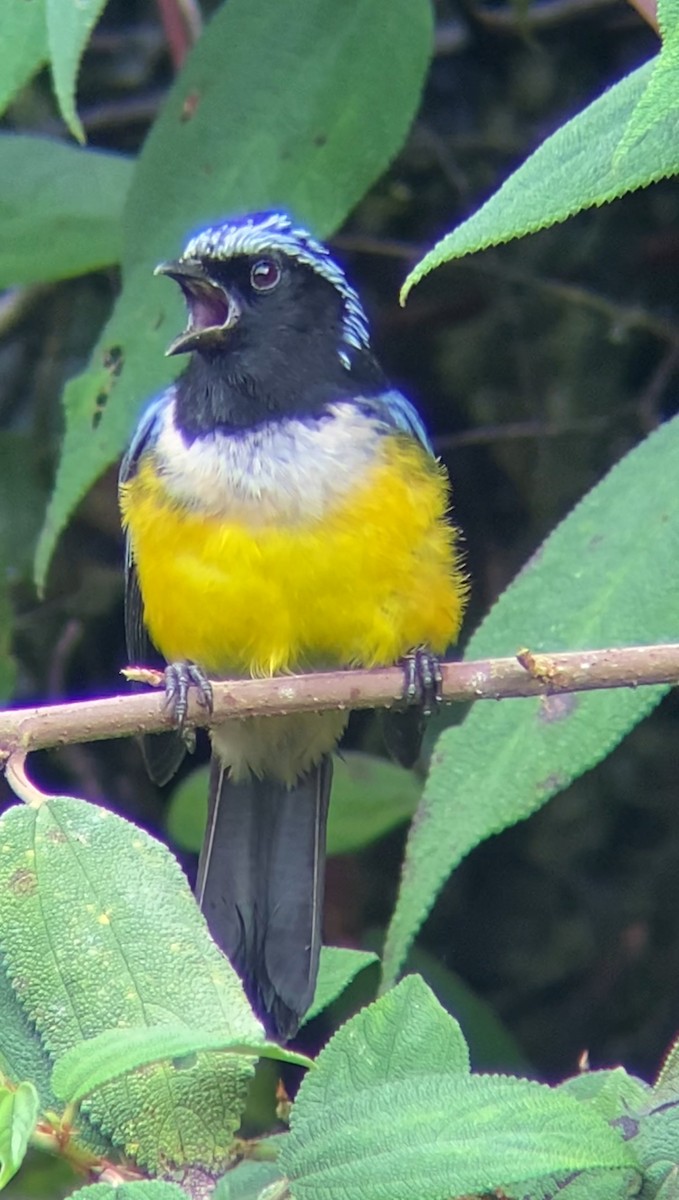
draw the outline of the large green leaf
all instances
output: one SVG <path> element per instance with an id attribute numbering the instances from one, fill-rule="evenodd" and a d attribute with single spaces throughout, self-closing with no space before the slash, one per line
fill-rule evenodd
<path id="1" fill-rule="evenodd" d="M 575 649 L 670 641 L 676 637 L 676 598 L 679 591 L 679 508 L 675 483 L 679 446 L 679 418 L 675 418 L 626 456 L 553 533 L 499 601 L 468 644 L 468 659 L 510 655 L 526 644 L 534 651 Z M 480 841 L 530 815 L 569 782 L 601 760 L 666 692 L 664 686 L 476 704 L 461 725 L 445 730 L 436 745 L 422 803 L 411 829 L 399 896 L 387 939 L 383 963 L 386 982 L 392 981 L 441 886 L 456 865 Z"/>
<path id="2" fill-rule="evenodd" d="M 66 438 L 56 488 L 35 566 L 39 580 L 43 580 L 55 540 L 79 499 L 106 466 L 120 454 L 142 404 L 183 366 L 163 359 L 164 349 L 182 324 L 182 306 L 165 281 L 151 277 L 156 262 L 178 253 L 190 230 L 230 213 L 282 204 L 323 237 L 337 227 L 398 150 L 416 110 L 431 48 L 432 18 L 429 0 L 361 0 L 231 0 L 219 9 L 190 56 L 144 146 L 126 206 L 122 296 L 85 373 L 70 383 L 66 393 Z"/>
<path id="3" fill-rule="evenodd" d="M 545 141 L 478 211 L 444 238 L 417 264 L 402 286 L 403 302 L 413 286 L 433 269 L 450 260 L 549 227 L 585 209 L 611 201 L 628 192 L 679 172 L 679 144 L 676 137 L 676 113 L 667 98 L 676 92 L 676 69 L 664 71 L 659 58 L 631 73 Z M 649 86 L 656 88 L 654 70 L 662 73 L 661 95 L 652 94 L 652 116 L 641 129 L 639 123 L 646 108 L 639 108 Z M 635 112 L 632 141 L 623 141 L 625 131 Z"/>
<path id="4" fill-rule="evenodd" d="M 15 95 L 48 60 L 47 33 L 45 15 L 45 0 L 2 0 L 0 7 L 0 61 L 2 68 L 0 75 L 0 114 L 4 111 Z"/>
<path id="5" fill-rule="evenodd" d="M 53 139 L 4 133 L 0 137 L 0 219 L 4 233 L 0 246 L 0 287 L 67 278 L 119 262 L 122 250 L 122 213 L 133 169 L 132 161 L 120 155 L 79 149 Z"/>
<path id="6" fill-rule="evenodd" d="M 469 1071 L 468 1048 L 458 1023 L 442 1006 L 418 974 L 407 977 L 377 1002 L 367 1006 L 341 1027 L 319 1055 L 312 1079 L 306 1081 L 304 1105 L 333 1112 L 336 1099 L 357 1095 L 382 1083 L 400 1083 L 420 1077 L 432 1078 L 441 1073 L 466 1075 Z"/>
<path id="7" fill-rule="evenodd" d="M 85 140 L 84 130 L 76 112 L 75 103 L 76 81 L 82 55 L 92 30 L 106 4 L 106 0 L 45 0 L 49 49 L 55 94 L 63 117 L 71 132 L 80 142 Z"/>
<path id="8" fill-rule="evenodd" d="M 54 798 L 37 809 L 13 807 L 0 818 L 0 949 L 26 1014 L 34 1024 L 50 1057 L 56 1058 L 106 1030 L 180 1023 L 190 1030 L 224 1033 L 224 1039 L 249 1045 L 263 1040 L 263 1031 L 252 1014 L 235 973 L 210 938 L 183 874 L 167 850 L 133 825 L 104 810 L 71 798 Z M 100 1088 L 85 1105 L 90 1118 L 129 1154 L 154 1171 L 163 1163 L 196 1163 L 211 1169 L 227 1163 L 232 1135 L 239 1122 L 252 1069 L 251 1060 L 202 1052 L 182 1065 L 157 1064 Z"/>
<path id="9" fill-rule="evenodd" d="M 587 1169 L 622 1168 L 635 1163 L 621 1136 L 597 1113 L 565 1094 L 526 1080 L 497 1076 L 470 1076 L 464 1042 L 454 1022 L 440 1007 L 420 979 L 410 977 L 342 1027 L 318 1057 L 316 1069 L 304 1079 L 292 1109 L 289 1134 L 282 1142 L 277 1164 L 289 1180 L 293 1200 L 311 1200 L 323 1195 L 349 1200 L 446 1200 L 450 1197 L 490 1192 L 530 1178 Z"/>

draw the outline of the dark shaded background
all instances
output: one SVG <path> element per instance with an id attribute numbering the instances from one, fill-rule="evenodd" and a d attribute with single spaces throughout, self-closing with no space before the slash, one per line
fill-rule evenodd
<path id="1" fill-rule="evenodd" d="M 411 263 L 441 235 L 470 213 L 548 134 L 657 49 L 656 37 L 621 0 L 543 0 L 530 10 L 439 3 L 437 49 L 420 114 L 399 160 L 361 204 L 333 245 L 367 303 L 380 356 L 392 378 L 418 403 L 452 476 L 473 584 L 469 631 L 551 528 L 621 455 L 676 409 L 679 340 L 667 335 L 679 304 L 679 192 L 668 181 L 524 241 L 442 269 L 416 289 L 405 311 L 397 306 L 397 291 Z M 679 703 L 671 696 L 612 756 L 532 819 L 476 850 L 450 880 L 421 936 L 421 945 L 491 1004 L 539 1075 L 552 1080 L 574 1071 L 585 1048 L 594 1066 L 619 1062 L 649 1078 L 679 1025 L 679 813 L 677 809 Z M 122 551 L 112 470 L 94 487 L 59 545 L 45 600 L 37 600 L 26 571 L 30 537 L 55 470 L 61 424 L 59 393 L 65 379 L 82 367 L 114 300 L 118 283 L 113 271 L 57 286 L 25 289 L 0 311 L 0 424 L 33 435 L 36 452 L 29 476 L 4 489 L 5 520 L 25 528 L 14 581 L 19 703 L 94 696 L 121 690 L 117 672 L 125 660 L 122 627 Z M 91 145 L 135 153 L 156 113 L 173 72 L 153 0 L 111 0 L 83 63 L 78 105 Z M 119 741 L 36 756 L 34 772 L 45 786 L 105 802 L 155 832 L 162 830 L 165 799 L 146 779 L 136 745 Z M 329 873 L 328 940 L 357 945 L 387 922 L 396 892 L 404 835 L 399 832 L 359 856 L 334 860 Z M 64 136 L 42 75 L 13 106 L 5 127 Z M 372 744 L 373 730 L 364 718 L 349 731 L 354 745 Z"/>

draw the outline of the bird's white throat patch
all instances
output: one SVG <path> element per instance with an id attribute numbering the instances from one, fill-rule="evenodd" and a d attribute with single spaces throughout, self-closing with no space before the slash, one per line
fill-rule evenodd
<path id="1" fill-rule="evenodd" d="M 306 523 L 318 518 L 344 498 L 379 457 L 383 434 L 378 421 L 345 401 L 332 405 L 322 419 L 308 422 L 300 418 L 281 419 L 254 429 L 232 434 L 215 432 L 188 443 L 176 425 L 174 399 L 164 410 L 153 452 L 157 469 L 170 495 L 184 506 L 207 515 L 242 520 L 253 525 Z"/>

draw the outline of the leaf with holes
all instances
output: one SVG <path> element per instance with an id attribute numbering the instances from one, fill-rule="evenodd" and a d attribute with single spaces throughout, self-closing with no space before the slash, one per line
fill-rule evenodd
<path id="1" fill-rule="evenodd" d="M 37 556 L 36 575 L 42 583 L 58 534 L 85 491 L 123 449 L 142 405 L 184 365 L 164 358 L 165 347 L 182 325 L 182 305 L 152 273 L 156 263 L 179 252 L 189 232 L 229 213 L 284 205 L 322 237 L 336 228 L 398 151 L 416 110 L 431 50 L 433 14 L 428 0 L 376 0 L 292 0 L 231 0 L 217 10 L 170 92 L 166 104 L 145 143 L 126 204 L 122 294 L 85 374 L 70 382 L 66 392 L 66 434 L 56 487 Z M 116 397 L 100 414 L 105 399 Z"/>

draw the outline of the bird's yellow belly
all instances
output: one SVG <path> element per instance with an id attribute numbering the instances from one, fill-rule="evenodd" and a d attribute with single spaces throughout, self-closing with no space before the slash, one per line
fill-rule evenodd
<path id="1" fill-rule="evenodd" d="M 191 659 L 211 674 L 260 675 L 328 666 L 389 664 L 419 644 L 441 653 L 459 632 L 466 593 L 465 577 L 456 554 L 456 532 L 447 521 L 448 485 L 444 472 L 416 443 L 397 437 L 385 439 L 384 452 L 357 489 L 317 520 L 280 526 L 270 523 L 257 525 L 182 509 L 168 494 L 147 456 L 136 475 L 122 489 L 122 513 L 130 537 L 144 605 L 144 619 L 154 644 L 168 661 Z"/>

